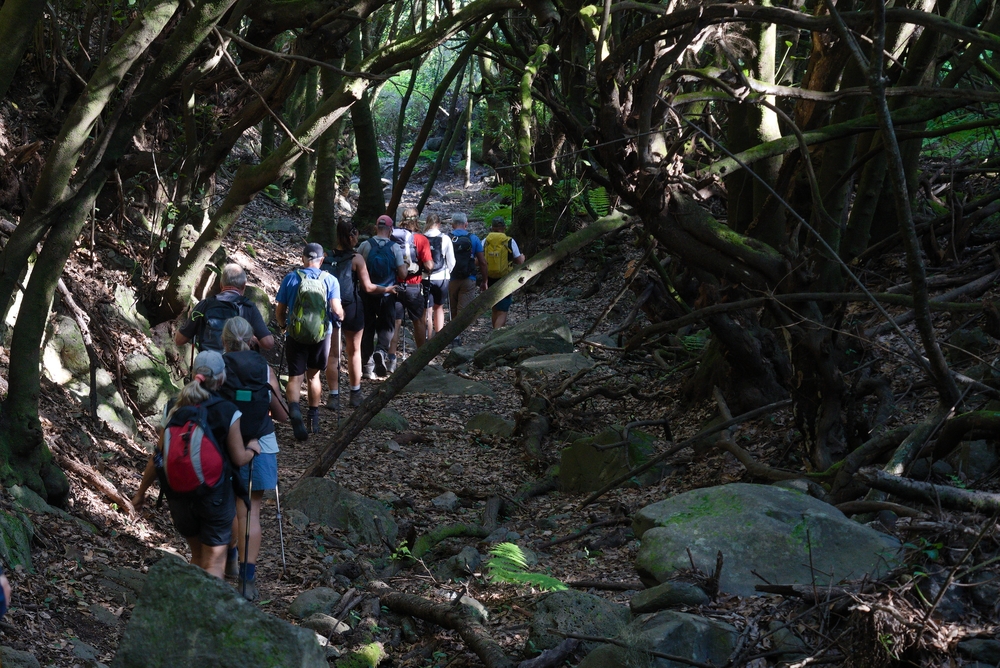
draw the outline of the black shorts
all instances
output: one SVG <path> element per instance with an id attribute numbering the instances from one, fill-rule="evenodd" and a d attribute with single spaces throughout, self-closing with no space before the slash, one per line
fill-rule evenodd
<path id="1" fill-rule="evenodd" d="M 407 284 L 404 291 L 398 292 L 396 296 L 395 315 L 395 320 L 401 320 L 405 311 L 409 316 L 411 320 L 415 321 L 423 319 L 426 309 L 426 302 L 421 284 Z"/>
<path id="2" fill-rule="evenodd" d="M 364 330 L 364 307 L 359 297 L 353 301 L 343 305 L 344 311 L 344 318 L 341 324 L 341 330 L 347 332 L 358 332 Z"/>
<path id="3" fill-rule="evenodd" d="M 443 306 L 448 304 L 448 291 L 449 279 L 440 279 L 438 280 L 432 280 L 427 283 L 429 294 L 428 307 L 437 306 Z"/>
<path id="4" fill-rule="evenodd" d="M 313 344 L 301 344 L 290 337 L 286 337 L 285 350 L 289 376 L 300 376 L 305 374 L 307 370 L 317 370 L 321 371 L 326 370 L 332 335 L 332 327 L 331 331 L 323 341 Z"/>
<path id="5" fill-rule="evenodd" d="M 167 494 L 168 506 L 176 529 L 186 538 L 197 538 L 203 545 L 210 546 L 228 545 L 232 537 L 232 522 L 236 511 L 234 490 L 231 481 L 227 479 L 220 483 L 217 489 L 208 495 L 190 494 L 192 495 Z"/>

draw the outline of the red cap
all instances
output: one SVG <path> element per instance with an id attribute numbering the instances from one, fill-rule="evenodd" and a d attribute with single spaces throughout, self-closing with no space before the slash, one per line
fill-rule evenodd
<path id="1" fill-rule="evenodd" d="M 393 220 L 390 216 L 386 215 L 380 215 L 377 220 L 377 226 L 393 227 Z"/>

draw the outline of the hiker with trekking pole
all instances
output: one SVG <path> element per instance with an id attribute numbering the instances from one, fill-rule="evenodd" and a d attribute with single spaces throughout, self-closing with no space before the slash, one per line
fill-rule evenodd
<path id="1" fill-rule="evenodd" d="M 322 398 L 321 373 L 327 368 L 334 323 L 342 321 L 344 317 L 339 284 L 334 276 L 321 269 L 325 254 L 321 244 L 308 243 L 302 251 L 302 265 L 285 276 L 276 295 L 276 319 L 280 328 L 286 333 L 285 354 L 288 366 L 288 382 L 285 390 L 289 417 L 296 440 L 306 441 L 310 433 L 318 433 L 320 428 L 319 409 Z M 304 419 L 299 402 L 302 390 L 302 379 L 306 380 L 308 408 L 308 426 Z"/>
<path id="2" fill-rule="evenodd" d="M 234 403 L 242 412 L 241 429 L 244 440 L 256 439 L 260 446 L 260 454 L 238 471 L 240 482 L 248 489 L 249 507 L 241 497 L 237 499 L 237 511 L 233 528 L 234 537 L 229 547 L 226 564 L 226 577 L 238 579 L 240 592 L 247 600 L 255 601 L 260 597 L 256 582 L 256 566 L 261 544 L 260 511 L 265 490 L 274 490 L 277 495 L 277 454 L 279 449 L 273 420 L 285 421 L 289 418 L 282 397 L 277 375 L 262 355 L 250 349 L 249 344 L 254 332 L 250 324 L 239 316 L 226 321 L 222 335 L 225 352 L 226 379 L 220 390 L 221 396 Z"/>
<path id="3" fill-rule="evenodd" d="M 193 365 L 193 378 L 166 407 L 155 451 L 150 455 L 139 488 L 131 500 L 137 510 L 144 505 L 146 491 L 157 478 L 166 497 L 174 525 L 188 543 L 191 551 L 191 563 L 220 579 L 224 578 L 227 550 L 232 538 L 233 521 L 236 511 L 234 480 L 234 469 L 249 464 L 260 451 L 260 444 L 255 440 L 244 443 L 241 428 L 242 413 L 235 404 L 222 398 L 218 392 L 226 379 L 226 367 L 222 355 L 216 351 L 206 350 L 198 354 Z"/>

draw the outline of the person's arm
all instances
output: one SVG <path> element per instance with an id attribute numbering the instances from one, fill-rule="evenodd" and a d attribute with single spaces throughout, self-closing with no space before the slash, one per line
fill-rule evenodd
<path id="1" fill-rule="evenodd" d="M 269 385 L 271 389 L 270 411 L 272 419 L 281 422 L 286 422 L 288 419 L 287 407 L 282 399 L 282 392 L 277 375 L 269 365 Z"/>
<path id="2" fill-rule="evenodd" d="M 241 467 L 249 463 L 255 454 L 260 454 L 260 447 L 257 439 L 251 439 L 245 446 L 242 437 L 240 429 L 240 418 L 236 418 L 230 426 L 227 436 L 227 449 L 231 460 L 236 467 Z"/>
<path id="3" fill-rule="evenodd" d="M 482 290 L 486 290 L 488 286 L 488 267 L 484 252 L 481 251 L 476 253 L 476 258 L 479 270 L 480 279 L 478 283 Z"/>
<path id="4" fill-rule="evenodd" d="M 450 238 L 446 235 L 442 234 L 442 252 L 444 259 L 446 278 L 449 278 L 455 266 L 456 262 L 453 244 Z"/>
<path id="5" fill-rule="evenodd" d="M 267 326 L 259 310 L 254 303 L 250 305 L 253 307 L 251 316 L 248 320 L 252 327 L 253 333 L 250 343 L 251 348 L 256 348 L 263 351 L 270 350 L 274 345 L 274 338 Z"/>
<path id="6" fill-rule="evenodd" d="M 175 333 L 174 339 L 176 345 L 181 346 L 186 344 L 192 340 L 198 331 L 198 325 L 201 320 L 202 313 L 198 308 L 202 306 L 202 302 L 195 306 L 190 316 L 184 323 Z"/>
<path id="7" fill-rule="evenodd" d="M 330 299 L 328 303 L 330 311 L 335 314 L 340 321 L 343 321 L 344 317 L 344 308 L 343 310 L 341 299 L 337 298 L 338 299 Z"/>
<path id="8" fill-rule="evenodd" d="M 153 456 L 150 455 L 143 473 L 139 488 L 130 501 L 137 511 L 144 505 L 146 492 L 156 478 L 156 474 Z"/>
<path id="9" fill-rule="evenodd" d="M 394 244 L 393 252 L 396 259 L 397 267 L 397 280 L 401 282 L 405 281 L 407 277 L 407 266 L 403 258 L 402 249 L 398 244 Z"/>
<path id="10" fill-rule="evenodd" d="M 515 240 L 511 239 L 511 249 L 513 256 L 513 264 L 522 264 L 526 261 L 526 256 L 521 252 Z"/>
<path id="11" fill-rule="evenodd" d="M 384 294 L 395 291 L 395 286 L 386 287 L 375 284 L 371 282 L 366 263 L 361 255 L 356 255 L 352 262 L 352 266 L 362 290 L 367 294 Z"/>

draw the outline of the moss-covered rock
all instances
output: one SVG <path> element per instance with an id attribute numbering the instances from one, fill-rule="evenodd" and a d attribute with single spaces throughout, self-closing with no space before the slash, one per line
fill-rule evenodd
<path id="1" fill-rule="evenodd" d="M 271 300 L 266 291 L 256 286 L 252 286 L 248 285 L 244 291 L 244 297 L 253 302 L 262 316 L 265 323 L 269 323 L 273 317 L 273 309 Z"/>
<path id="2" fill-rule="evenodd" d="M 371 429 L 379 429 L 397 432 L 402 432 L 409 428 L 408 420 L 392 408 L 384 408 L 370 420 L 366 428 Z"/>
<path id="3" fill-rule="evenodd" d="M 304 668 L 327 668 L 325 653 L 318 643 L 313 631 L 297 627 L 264 612 L 241 597 L 234 587 L 177 558 L 165 558 L 152 567 L 111 666 L 115 668 L 161 668 L 180 666 L 214 666 L 220 668 L 281 668 L 289 666 Z"/>
<path id="4" fill-rule="evenodd" d="M 289 493 L 285 502 L 289 510 L 296 509 L 305 514 L 310 521 L 346 531 L 351 542 L 375 545 L 395 545 L 398 531 L 396 523 L 383 503 L 349 491 L 330 478 L 307 478 Z"/>
<path id="5" fill-rule="evenodd" d="M 300 620 L 316 613 L 329 614 L 337 605 L 341 599 L 341 595 L 331 588 L 325 587 L 317 587 L 299 594 L 289 606 L 287 614 Z"/>
<path id="6" fill-rule="evenodd" d="M 376 668 L 381 661 L 387 656 L 381 643 L 375 642 L 367 645 L 337 660 L 334 665 L 338 668 Z"/>
<path id="7" fill-rule="evenodd" d="M 109 427 L 118 433 L 132 437 L 136 435 L 137 429 L 135 419 L 118 392 L 114 380 L 108 372 L 103 369 L 98 369 L 96 376 L 96 381 L 98 396 L 98 416 L 107 423 Z M 88 373 L 87 377 L 76 377 L 65 386 L 71 395 L 81 403 L 84 407 L 89 409 L 90 401 L 90 386 Z"/>
<path id="8" fill-rule="evenodd" d="M 465 427 L 466 431 L 479 431 L 487 435 L 509 438 L 513 435 L 515 427 L 514 421 L 508 420 L 492 413 L 478 413 L 467 422 Z"/>
<path id="9" fill-rule="evenodd" d="M 733 626 L 716 620 L 674 611 L 663 611 L 658 613 L 640 616 L 623 630 L 619 638 L 629 645 L 625 647 L 607 644 L 597 647 L 579 664 L 579 668 L 644 668 L 649 665 L 658 668 L 679 668 L 688 664 L 657 657 L 651 660 L 648 652 L 652 651 L 692 660 L 702 664 L 721 665 L 726 663 L 734 649 L 739 634 Z"/>
<path id="10" fill-rule="evenodd" d="M 805 494 L 772 486 L 738 483 L 690 491 L 641 509 L 633 518 L 633 530 L 642 543 L 636 558 L 636 566 L 643 581 L 652 584 L 668 580 L 677 570 L 690 568 L 689 550 L 696 566 L 711 571 L 719 551 L 725 555 L 720 587 L 724 592 L 746 596 L 757 595 L 754 586 L 763 580 L 784 584 L 816 584 L 824 586 L 846 580 L 879 575 L 896 564 L 899 545 L 897 540 L 851 520 L 834 507 Z"/>
<path id="11" fill-rule="evenodd" d="M 570 325 L 564 315 L 545 314 L 530 318 L 514 326 L 493 331 L 487 341 L 475 354 L 473 362 L 476 366 L 483 367 L 498 363 L 502 360 L 524 359 L 528 357 L 541 355 L 573 352 L 574 348 Z"/>
<path id="12" fill-rule="evenodd" d="M 0 510 L 0 556 L 4 565 L 9 568 L 20 565 L 30 572 L 33 571 L 31 560 L 30 545 L 33 534 L 33 525 L 24 513 L 12 514 Z"/>
<path id="13" fill-rule="evenodd" d="M 595 436 L 579 439 L 560 452 L 560 472 L 558 480 L 559 491 L 570 493 L 586 493 L 598 490 L 615 479 L 647 461 L 653 450 L 653 436 L 639 430 L 630 430 L 628 445 L 600 451 L 597 447 L 623 441 L 624 431 L 621 427 L 615 426 L 606 429 Z"/>
<path id="14" fill-rule="evenodd" d="M 180 389 L 174 382 L 169 369 L 162 363 L 155 360 L 143 353 L 139 352 L 130 355 L 124 360 L 123 367 L 128 381 L 133 388 L 135 401 L 141 411 L 147 416 L 161 412 L 169 399 L 177 395 Z"/>
<path id="15" fill-rule="evenodd" d="M 536 606 L 534 615 L 531 622 L 528 649 L 536 651 L 542 651 L 556 646 L 565 638 L 552 630 L 561 631 L 593 636 L 616 637 L 629 621 L 630 617 L 628 608 L 614 603 L 598 596 L 571 590 L 566 590 L 549 594 L 540 599 Z M 592 648 L 596 647 L 596 643 L 585 643 L 585 647 Z"/>
<path id="16" fill-rule="evenodd" d="M 456 396 L 470 396 L 481 395 L 495 399 L 495 393 L 488 385 L 445 372 L 439 367 L 430 365 L 423 368 L 414 379 L 407 384 L 402 393 L 438 394 Z"/>

